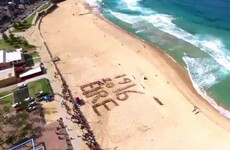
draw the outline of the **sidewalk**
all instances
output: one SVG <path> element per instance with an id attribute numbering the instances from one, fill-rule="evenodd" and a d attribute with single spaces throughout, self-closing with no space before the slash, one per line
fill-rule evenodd
<path id="1" fill-rule="evenodd" d="M 50 80 L 50 84 L 52 88 L 54 93 L 58 93 L 61 94 L 62 92 L 61 84 L 62 86 L 62 84 L 59 78 L 54 78 L 54 73 L 55 75 L 56 70 L 45 46 L 44 47 L 42 36 L 41 38 L 40 33 L 38 29 L 38 22 L 36 25 L 31 28 L 25 37 L 27 36 L 27 39 L 31 41 L 28 42 L 32 43 L 38 47 L 37 50 L 38 51 L 40 56 L 41 56 L 41 61 L 47 70 L 46 78 Z M 56 119 L 63 118 L 63 121 L 66 126 L 67 124 L 67 128 L 66 129 L 68 134 L 70 138 L 73 138 L 73 140 L 71 140 L 72 145 L 74 149 L 75 150 L 82 150 L 83 145 L 85 145 L 82 141 L 81 137 L 77 137 L 82 135 L 81 131 L 78 126 L 69 119 L 71 116 L 68 115 L 65 108 L 61 106 L 61 101 L 62 103 L 63 98 L 57 95 L 55 97 L 56 107 L 58 114 Z M 72 108 L 72 103 L 71 106 Z"/>

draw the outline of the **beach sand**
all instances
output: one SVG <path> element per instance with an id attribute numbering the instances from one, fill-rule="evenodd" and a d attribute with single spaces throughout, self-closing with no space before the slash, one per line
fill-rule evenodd
<path id="1" fill-rule="evenodd" d="M 41 26 L 41 31 L 43 36 L 53 55 L 60 57 L 61 61 L 57 63 L 71 90 L 74 96 L 78 96 L 84 99 L 85 103 L 81 108 L 89 123 L 95 135 L 97 140 L 103 149 L 137 150 L 168 149 L 207 149 L 211 150 L 222 149 L 220 150 L 230 149 L 230 121 L 223 117 L 201 98 L 194 89 L 186 72 L 160 50 L 134 37 L 104 20 L 85 8 L 84 1 L 80 0 L 68 0 L 58 4 L 59 7 L 42 19 Z M 104 79 L 111 78 L 115 86 L 111 88 L 103 88 L 107 93 L 101 93 L 104 97 L 100 97 L 97 101 L 93 95 L 87 97 L 83 93 L 80 87 L 82 85 Z M 91 107 L 97 103 L 100 103 L 109 98 L 113 99 L 118 106 L 111 102 L 107 103 L 109 110 L 102 106 L 98 107 L 99 117 Z M 128 93 L 124 93 L 119 93 L 119 88 L 125 87 L 132 84 Z M 114 79 L 116 76 L 124 74 L 131 80 L 121 78 Z M 199 109 L 193 112 L 195 104 Z M 154 97 L 158 98 L 160 102 L 154 99 Z M 90 87 L 86 87 L 86 91 L 90 89 Z M 128 83 L 120 84 L 124 81 Z M 129 97 L 125 99 L 125 94 Z"/>
<path id="2" fill-rule="evenodd" d="M 42 105 L 45 111 L 44 111 L 46 123 L 48 123 L 56 121 L 58 118 L 58 111 L 56 107 L 57 103 L 56 105 L 56 101 L 53 101 L 48 103 L 44 102 L 43 101 Z"/>

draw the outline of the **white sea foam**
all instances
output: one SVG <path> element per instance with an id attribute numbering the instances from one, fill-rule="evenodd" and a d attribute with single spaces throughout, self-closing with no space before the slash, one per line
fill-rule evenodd
<path id="1" fill-rule="evenodd" d="M 193 58 L 186 56 L 184 56 L 183 59 L 186 64 L 188 70 L 191 76 L 191 80 L 192 80 L 197 84 L 200 89 L 207 89 L 221 81 L 223 78 L 229 74 L 229 71 L 217 63 L 216 62 L 216 61 L 210 58 Z"/>
<path id="2" fill-rule="evenodd" d="M 109 10 L 110 13 L 118 19 L 131 25 L 132 25 L 136 22 L 140 20 L 139 17 L 140 16 L 133 16 L 121 13 L 117 12 L 116 12 Z"/>
<path id="3" fill-rule="evenodd" d="M 126 4 L 129 9 L 132 10 L 141 10 L 141 8 L 138 4 L 138 2 L 141 0 L 123 0 Z"/>
<path id="4" fill-rule="evenodd" d="M 173 17 L 169 15 L 161 14 L 156 14 L 144 16 L 145 15 L 141 16 L 129 15 L 121 13 L 111 11 L 112 16 L 113 15 L 117 18 L 123 21 L 133 25 L 133 28 L 143 31 L 140 22 L 144 20 L 150 23 L 154 26 L 163 31 L 178 38 L 183 40 L 199 48 L 203 51 L 205 52 L 215 59 L 217 63 L 223 66 L 228 70 L 230 71 L 230 52 L 226 49 L 224 45 L 221 41 L 220 39 L 208 36 L 197 35 L 193 35 L 185 31 L 173 24 Z"/>
<path id="5" fill-rule="evenodd" d="M 196 59 L 185 56 L 183 59 L 186 63 L 188 72 L 191 79 L 194 87 L 201 96 L 205 98 L 208 102 L 222 114 L 228 118 L 230 118 L 230 111 L 226 110 L 223 108 L 217 105 L 217 103 L 206 94 L 204 89 L 207 89 L 221 81 L 224 75 L 229 75 L 230 71 L 230 53 L 225 47 L 221 40 L 216 37 L 212 37 L 204 35 L 193 35 L 185 31 L 177 26 L 173 23 L 174 18 L 172 16 L 164 14 L 160 14 L 146 8 L 143 8 L 138 4 L 139 0 L 122 0 L 127 6 L 131 10 L 140 12 L 142 15 L 139 16 L 129 15 L 117 12 L 112 12 L 110 13 L 119 19 L 133 25 L 131 26 L 139 31 L 135 33 L 142 32 L 149 29 L 146 26 L 144 29 L 140 22 L 147 21 L 160 30 L 174 36 L 187 42 L 199 48 L 203 51 L 210 55 L 214 59 L 208 58 L 196 58 Z"/>
<path id="6" fill-rule="evenodd" d="M 223 66 L 230 71 L 230 53 L 225 47 L 223 43 L 217 38 L 205 36 L 197 35 L 193 35 L 181 29 L 174 24 L 172 23 L 173 19 L 171 16 L 163 14 L 156 14 L 154 15 L 146 16 L 142 16 L 143 19 L 151 23 L 152 23 L 152 25 L 165 32 L 194 45 L 194 46 L 198 47 L 202 50 L 207 53 L 217 61 L 217 63 L 218 63 Z"/>
<path id="7" fill-rule="evenodd" d="M 89 5 L 94 11 L 98 11 L 101 7 L 102 0 L 86 0 L 86 1 Z"/>
<path id="8" fill-rule="evenodd" d="M 200 95 L 210 103 L 213 107 L 219 111 L 219 113 L 230 119 L 230 111 L 227 110 L 219 106 L 212 98 L 208 96 L 204 89 L 205 89 L 211 86 L 215 83 L 219 82 L 224 75 L 228 74 L 226 69 L 220 66 L 216 66 L 218 65 L 212 67 L 214 64 L 210 58 L 192 58 L 185 56 L 184 55 L 183 59 L 186 63 L 188 72 L 193 85 L 193 86 Z M 214 73 L 213 74 L 213 70 L 220 70 L 221 73 L 214 71 Z M 208 65 L 209 64 L 208 68 L 204 65 Z"/>

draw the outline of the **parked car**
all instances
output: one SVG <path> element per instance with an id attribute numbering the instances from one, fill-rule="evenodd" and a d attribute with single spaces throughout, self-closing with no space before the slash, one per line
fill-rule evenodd
<path id="1" fill-rule="evenodd" d="M 29 103 L 35 100 L 33 97 L 29 97 L 23 100 L 28 103 Z"/>
<path id="2" fill-rule="evenodd" d="M 26 85 L 28 84 L 21 84 L 23 85 L 19 85 L 18 88 L 21 89 L 28 86 Z"/>
<path id="3" fill-rule="evenodd" d="M 46 94 L 42 91 L 39 92 L 34 95 L 37 97 L 37 98 L 45 95 Z"/>
<path id="4" fill-rule="evenodd" d="M 17 102 L 11 105 L 13 106 L 11 107 L 15 108 L 19 107 L 21 104 L 21 102 Z"/>
<path id="5" fill-rule="evenodd" d="M 37 102 L 34 101 L 30 103 L 29 102 L 28 107 L 32 107 L 37 105 Z"/>
<path id="6" fill-rule="evenodd" d="M 29 107 L 28 106 L 27 111 L 30 112 L 37 109 L 38 108 L 37 104 L 36 106 Z"/>

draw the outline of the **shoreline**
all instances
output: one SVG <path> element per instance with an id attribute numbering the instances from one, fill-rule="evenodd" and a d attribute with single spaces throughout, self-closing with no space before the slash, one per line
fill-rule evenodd
<path id="1" fill-rule="evenodd" d="M 230 111 L 218 105 L 216 101 L 210 96 L 205 93 L 198 88 L 197 90 L 193 83 L 187 69 L 182 66 L 168 54 L 167 53 L 166 51 L 162 50 L 159 46 L 155 45 L 152 43 L 145 40 L 130 32 L 117 25 L 103 16 L 103 14 L 98 10 L 93 10 L 93 6 L 92 8 L 86 0 L 84 3 L 86 9 L 99 18 L 103 20 L 109 24 L 115 27 L 123 32 L 127 34 L 127 36 L 131 36 L 141 41 L 145 44 L 158 50 L 160 54 L 161 53 L 162 53 L 174 64 L 167 63 L 169 64 L 175 69 L 177 73 L 186 84 L 186 82 L 188 83 L 187 86 L 189 86 L 192 92 L 195 92 L 198 97 L 203 100 L 202 103 L 204 102 L 206 106 L 204 107 L 208 107 L 210 108 L 216 113 L 220 116 L 222 117 L 230 123 L 230 118 L 220 113 L 222 112 L 215 107 L 219 107 L 225 111 L 226 111 L 230 112 Z M 216 123 L 220 126 L 227 130 L 229 132 L 230 132 L 230 128 L 228 125 L 227 127 L 222 125 L 219 120 L 215 119 L 208 114 L 208 111 L 203 111 L 202 110 L 208 118 Z M 193 101 L 189 99 L 188 100 L 192 105 L 197 106 L 197 103 L 198 103 L 199 106 L 199 102 L 196 102 Z M 206 96 L 206 98 L 203 97 Z"/>
<path id="2" fill-rule="evenodd" d="M 140 149 L 151 149 L 153 145 L 157 149 L 166 149 L 176 145 L 175 141 L 181 149 L 188 147 L 195 149 L 201 149 L 200 140 L 211 142 L 206 147 L 214 148 L 219 146 L 223 149 L 229 147 L 228 143 L 221 139 L 230 140 L 229 128 L 230 123 L 228 119 L 223 116 L 204 99 L 200 96 L 194 88 L 187 72 L 164 51 L 158 47 L 132 34 L 94 12 L 90 13 L 86 9 L 85 4 L 89 5 L 82 0 L 77 1 L 73 0 L 69 0 L 57 5 L 61 6 L 51 14 L 45 17 L 41 24 L 41 31 L 44 35 L 44 39 L 51 50 L 52 54 L 59 56 L 61 61 L 58 65 L 65 78 L 70 85 L 70 90 L 78 96 L 83 98 L 87 102 L 81 108 L 94 133 L 99 144 L 104 148 L 119 146 L 119 149 L 129 149 L 133 147 Z M 112 111 L 101 110 L 104 116 L 97 116 L 92 109 L 91 100 L 83 95 L 79 87 L 85 84 L 101 78 L 111 77 L 121 73 L 126 73 L 130 76 L 134 75 L 139 83 L 144 85 L 145 88 L 138 87 L 145 91 L 143 95 L 130 95 L 132 100 L 123 102 L 119 102 L 119 107 L 112 108 Z M 201 112 L 199 115 L 194 114 L 192 110 L 194 105 L 198 107 Z M 156 96 L 162 102 L 163 106 L 161 106 L 155 102 L 152 96 Z M 174 138 L 169 141 L 163 141 L 172 134 Z M 151 143 L 148 139 L 153 138 L 155 142 Z M 67 19 L 60 23 L 61 18 Z M 63 47 L 65 47 L 65 53 L 63 53 Z M 224 137 L 220 139 L 219 136 Z"/>

